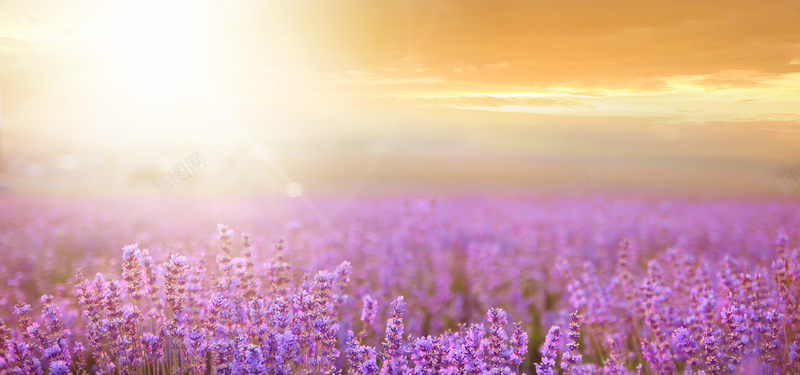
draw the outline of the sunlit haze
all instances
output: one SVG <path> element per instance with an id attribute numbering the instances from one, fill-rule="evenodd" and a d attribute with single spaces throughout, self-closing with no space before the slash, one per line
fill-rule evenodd
<path id="1" fill-rule="evenodd" d="M 796 21 L 800 6 L 797 1 L 491 1 L 137 1 L 133 2 L 8 0 L 0 3 L 0 112 L 2 117 L 3 183 L 13 190 L 156 194 L 153 181 L 189 155 L 199 153 L 207 164 L 178 194 L 196 191 L 296 193 L 357 193 L 375 190 L 407 191 L 534 190 L 571 195 L 570 182 L 606 155 L 615 154 L 623 163 L 593 191 L 645 191 L 710 196 L 744 195 L 783 195 L 778 181 L 800 165 L 800 27 Z M 382 170 L 392 166 L 391 182 Z"/>

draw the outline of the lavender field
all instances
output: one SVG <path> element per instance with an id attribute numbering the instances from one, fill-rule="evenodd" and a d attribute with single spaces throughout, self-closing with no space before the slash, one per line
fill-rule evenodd
<path id="1" fill-rule="evenodd" d="M 284 201 L 251 199 L 219 201 L 161 200 L 42 199 L 2 197 L 0 221 L 0 368 L 3 374 L 514 374 L 800 374 L 800 314 L 797 297 L 800 285 L 799 206 L 790 204 L 592 200 L 445 198 Z"/>

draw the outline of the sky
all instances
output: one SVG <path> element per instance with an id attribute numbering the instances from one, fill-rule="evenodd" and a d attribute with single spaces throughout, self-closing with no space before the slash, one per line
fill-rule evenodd
<path id="1" fill-rule="evenodd" d="M 81 0 L 55 3 L 41 0 L 1 0 L 0 5 L 0 105 L 6 175 L 28 190 L 43 185 L 43 178 L 71 179 L 57 167 L 118 164 L 119 174 L 151 177 L 193 152 L 202 152 L 214 174 L 236 168 L 236 180 L 269 173 L 276 187 L 298 182 L 311 186 L 356 186 L 385 177 L 381 169 L 388 163 L 398 184 L 436 186 L 446 190 L 466 186 L 550 187 L 562 191 L 605 155 L 614 154 L 626 162 L 596 188 L 690 191 L 713 195 L 731 191 L 784 196 L 777 182 L 800 165 L 800 1 L 703 1 L 437 0 L 154 1 L 118 2 Z M 395 160 L 398 154 L 408 159 L 402 175 Z"/>

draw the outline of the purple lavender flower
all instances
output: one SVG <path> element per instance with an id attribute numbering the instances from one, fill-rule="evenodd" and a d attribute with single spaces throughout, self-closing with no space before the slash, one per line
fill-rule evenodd
<path id="1" fill-rule="evenodd" d="M 68 364 L 64 361 L 60 360 L 56 361 L 54 361 L 50 363 L 50 367 L 49 368 L 50 370 L 49 375 L 67 375 L 70 373 Z"/>
<path id="2" fill-rule="evenodd" d="M 603 373 L 607 375 L 626 375 L 630 374 L 623 365 L 624 361 L 621 362 L 622 353 L 617 342 L 613 338 L 609 337 L 607 341 L 608 341 L 609 351 L 609 356 L 606 361 L 603 368 Z"/>
<path id="3" fill-rule="evenodd" d="M 391 317 L 387 322 L 386 329 L 386 336 L 384 344 L 385 361 L 381 369 L 381 375 L 387 375 L 402 374 L 407 371 L 407 360 L 403 351 L 403 338 L 404 326 L 402 317 L 405 311 L 405 304 L 403 296 L 399 296 L 394 301 L 392 305 L 393 309 Z"/>
<path id="4" fill-rule="evenodd" d="M 232 247 L 231 239 L 233 235 L 233 231 L 228 229 L 228 227 L 222 224 L 218 224 L 217 230 L 218 230 L 220 242 L 220 248 L 223 252 L 217 256 L 217 261 L 220 270 L 228 277 L 232 277 L 232 268 L 230 267 Z"/>
<path id="5" fill-rule="evenodd" d="M 566 374 L 569 375 L 572 373 L 573 367 L 581 363 L 582 357 L 578 352 L 579 346 L 578 341 L 580 338 L 580 324 L 582 317 L 576 311 L 570 314 L 570 323 L 567 336 L 570 340 L 567 344 L 567 351 L 562 355 L 561 369 L 566 370 Z"/>
<path id="6" fill-rule="evenodd" d="M 144 294 L 144 277 L 142 264 L 143 262 L 142 253 L 138 248 L 138 244 L 134 244 L 123 247 L 123 266 L 122 279 L 127 282 L 126 290 L 129 295 L 136 300 L 139 300 Z"/>
<path id="7" fill-rule="evenodd" d="M 506 343 L 507 335 L 504 328 L 507 324 L 507 315 L 505 311 L 501 309 L 493 308 L 487 312 L 487 318 L 490 324 L 489 333 L 489 342 L 486 348 L 487 356 L 487 362 L 491 368 L 500 370 L 504 368 L 509 359 L 508 347 Z"/>
<path id="8" fill-rule="evenodd" d="M 685 355 L 688 366 L 690 370 L 698 365 L 698 361 L 694 356 L 697 350 L 695 342 L 690 331 L 684 327 L 680 327 L 672 333 L 672 339 L 677 350 Z"/>
<path id="9" fill-rule="evenodd" d="M 522 328 L 521 322 L 515 323 L 514 324 L 515 329 L 511 337 L 510 344 L 511 347 L 510 362 L 516 365 L 518 368 L 523 362 L 528 349 L 528 334 Z"/>
<path id="10" fill-rule="evenodd" d="M 446 354 L 440 340 L 431 336 L 415 338 L 413 346 L 412 357 L 415 363 L 414 374 L 429 375 L 439 374 L 444 366 L 444 358 Z"/>
<path id="11" fill-rule="evenodd" d="M 373 322 L 376 317 L 378 305 L 377 301 L 370 296 L 368 295 L 363 297 L 363 306 L 360 320 L 365 323 L 365 326 L 369 326 Z"/>
<path id="12" fill-rule="evenodd" d="M 11 342 L 10 331 L 4 320 L 0 318 L 0 359 L 4 358 L 8 350 L 8 346 Z"/>
<path id="13" fill-rule="evenodd" d="M 543 345 L 540 350 L 542 357 L 541 363 L 536 364 L 536 371 L 538 375 L 553 375 L 560 344 L 561 331 L 559 326 L 552 326 L 548 332 Z"/>
<path id="14" fill-rule="evenodd" d="M 469 372 L 473 372 L 482 373 L 487 371 L 488 364 L 483 353 L 485 350 L 485 345 L 484 341 L 485 329 L 482 324 L 474 324 L 467 327 L 462 327 L 461 331 L 464 337 L 463 352 L 461 351 L 468 365 Z"/>
<path id="15" fill-rule="evenodd" d="M 175 313 L 179 313 L 183 311 L 186 306 L 186 296 L 185 296 L 187 277 L 188 265 L 186 257 L 178 254 L 172 254 L 169 260 L 164 267 L 164 283 L 165 299 L 171 308 Z"/>
<path id="16" fill-rule="evenodd" d="M 720 364 L 718 358 L 716 354 L 717 346 L 717 341 L 713 330 L 710 326 L 705 330 L 702 341 L 706 352 L 706 368 L 710 375 L 718 375 L 720 372 Z"/>
<path id="17" fill-rule="evenodd" d="M 14 314 L 19 316 L 23 316 L 25 315 L 32 310 L 30 305 L 20 302 L 14 306 L 13 311 Z"/>
<path id="18" fill-rule="evenodd" d="M 791 364 L 791 369 L 796 373 L 800 373 L 800 335 L 789 345 L 788 352 L 789 361 Z"/>
<path id="19" fill-rule="evenodd" d="M 335 283 L 339 288 L 343 288 L 345 284 L 350 283 L 350 276 L 352 272 L 352 267 L 349 261 L 344 261 L 334 270 L 334 277 Z"/>
<path id="20" fill-rule="evenodd" d="M 377 375 L 380 373 L 380 369 L 377 363 L 378 361 L 378 355 L 375 348 L 371 347 L 367 347 L 365 350 L 366 354 L 365 359 L 358 368 L 359 372 L 364 375 Z"/>

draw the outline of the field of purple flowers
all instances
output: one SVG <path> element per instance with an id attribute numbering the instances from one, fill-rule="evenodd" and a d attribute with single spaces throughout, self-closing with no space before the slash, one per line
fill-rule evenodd
<path id="1" fill-rule="evenodd" d="M 0 374 L 570 374 L 800 374 L 800 249 L 800 206 L 789 204 L 532 199 L 320 199 L 303 202 L 244 199 L 236 201 L 45 199 L 0 196 Z"/>

